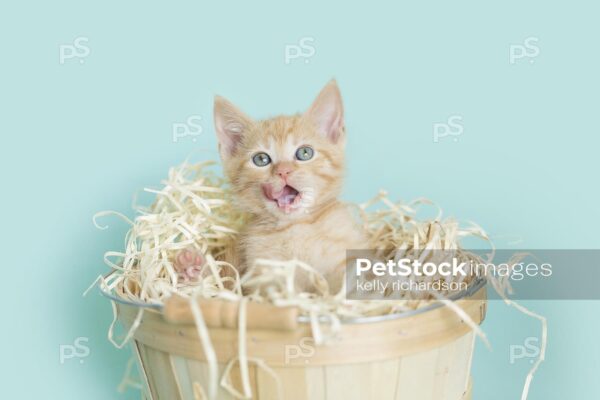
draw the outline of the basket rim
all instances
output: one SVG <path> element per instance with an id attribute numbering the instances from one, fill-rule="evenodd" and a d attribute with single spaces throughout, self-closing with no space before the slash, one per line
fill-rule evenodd
<path id="1" fill-rule="evenodd" d="M 364 324 L 381 322 L 405 318 L 424 313 L 445 306 L 440 302 L 434 302 L 426 306 L 413 310 L 383 315 L 359 317 L 344 319 L 339 320 L 341 324 Z M 106 291 L 99 287 L 101 295 L 117 303 L 135 307 L 147 309 L 161 312 L 163 308 L 163 304 L 145 303 L 137 302 L 126 300 L 110 292 Z M 447 300 L 456 301 L 466 297 L 470 297 L 476 293 L 486 285 L 487 279 L 481 276 L 476 276 L 472 283 L 464 290 L 448 297 Z M 312 320 L 307 316 L 298 316 L 298 323 L 303 324 L 309 324 Z M 321 322 L 330 322 L 329 318 L 324 316 L 318 319 Z M 383 301 L 390 301 L 388 300 L 380 300 Z"/>

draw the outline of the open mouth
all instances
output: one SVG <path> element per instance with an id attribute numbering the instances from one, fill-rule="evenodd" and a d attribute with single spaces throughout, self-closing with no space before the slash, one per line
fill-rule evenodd
<path id="1" fill-rule="evenodd" d="M 275 191 L 271 185 L 264 184 L 263 187 L 263 191 L 266 197 L 270 200 L 276 203 L 277 207 L 285 212 L 289 212 L 294 209 L 298 208 L 301 197 L 300 192 L 293 187 L 289 185 L 285 185 L 281 190 Z"/>

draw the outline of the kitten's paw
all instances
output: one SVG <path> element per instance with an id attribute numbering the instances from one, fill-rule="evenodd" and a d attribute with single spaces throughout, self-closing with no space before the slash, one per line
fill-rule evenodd
<path id="1" fill-rule="evenodd" d="M 203 255 L 200 251 L 193 249 L 182 249 L 177 254 L 175 258 L 174 266 L 179 276 L 185 283 L 197 279 L 200 273 L 201 269 L 205 262 L 205 259 Z"/>

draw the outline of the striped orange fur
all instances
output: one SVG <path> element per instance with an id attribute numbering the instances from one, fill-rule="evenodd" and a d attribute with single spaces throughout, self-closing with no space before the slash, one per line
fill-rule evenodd
<path id="1" fill-rule="evenodd" d="M 278 260 L 300 259 L 325 274 L 334 291 L 340 287 L 345 264 L 346 250 L 365 247 L 366 238 L 349 206 L 338 200 L 343 184 L 345 133 L 341 95 L 335 81 L 331 81 L 324 87 L 308 110 L 302 114 L 255 121 L 224 98 L 216 97 L 214 109 L 215 126 L 225 173 L 231 184 L 237 206 L 251 216 L 238 238 L 236 259 L 242 272 L 258 258 Z M 309 284 L 300 280 L 297 285 L 305 289 Z M 257 156 L 260 164 L 255 162 Z"/>

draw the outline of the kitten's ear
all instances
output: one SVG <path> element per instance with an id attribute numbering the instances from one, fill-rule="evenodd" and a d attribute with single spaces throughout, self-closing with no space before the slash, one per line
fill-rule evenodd
<path id="1" fill-rule="evenodd" d="M 316 125 L 319 132 L 326 136 L 335 143 L 344 135 L 344 126 L 343 107 L 341 95 L 339 89 L 335 80 L 331 80 L 321 91 L 309 109 L 304 115 L 312 120 Z"/>
<path id="2" fill-rule="evenodd" d="M 224 98 L 219 96 L 215 96 L 214 107 L 214 122 L 217 136 L 219 143 L 219 148 L 222 158 L 229 158 L 235 151 L 242 137 L 252 125 L 254 123 L 252 119 L 246 115 L 230 102 Z"/>

